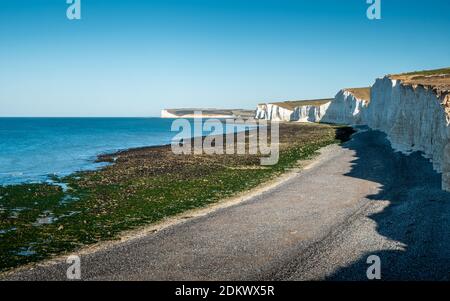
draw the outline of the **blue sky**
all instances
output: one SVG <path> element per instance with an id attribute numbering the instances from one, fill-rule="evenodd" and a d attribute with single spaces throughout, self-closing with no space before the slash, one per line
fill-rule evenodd
<path id="1" fill-rule="evenodd" d="M 81 0 L 82 20 L 69 21 L 66 17 L 66 0 L 0 0 L 0 116 L 159 116 L 160 109 L 168 107 L 189 107 L 254 108 L 258 102 L 332 97 L 341 88 L 371 85 L 376 77 L 389 73 L 436 68 L 450 66 L 450 0 L 409 1 L 405 0 L 382 0 L 382 20 L 371 21 L 366 18 L 366 0 L 312 0 L 308 1 L 262 0 Z"/>

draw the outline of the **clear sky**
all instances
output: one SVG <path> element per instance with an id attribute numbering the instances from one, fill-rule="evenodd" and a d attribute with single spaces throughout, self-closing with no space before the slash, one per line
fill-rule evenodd
<path id="1" fill-rule="evenodd" d="M 81 0 L 82 19 L 69 21 L 66 17 L 67 0 L 0 0 L 0 116 L 158 116 L 161 108 L 193 107 L 254 108 L 258 102 L 333 97 L 340 88 L 371 85 L 375 78 L 385 74 L 450 66 L 450 0 L 382 0 L 382 20 L 371 21 L 366 18 L 367 0 L 154 0 Z"/>

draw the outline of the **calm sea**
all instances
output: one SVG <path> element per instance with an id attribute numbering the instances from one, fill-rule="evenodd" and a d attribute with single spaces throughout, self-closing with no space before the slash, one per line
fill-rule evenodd
<path id="1" fill-rule="evenodd" d="M 176 133 L 171 131 L 171 126 L 173 119 L 149 118 L 0 118 L 0 185 L 4 185 L 47 181 L 50 175 L 64 176 L 77 171 L 94 169 L 104 166 L 106 163 L 94 163 L 96 157 L 100 154 L 136 147 L 161 145 L 168 144 Z"/>

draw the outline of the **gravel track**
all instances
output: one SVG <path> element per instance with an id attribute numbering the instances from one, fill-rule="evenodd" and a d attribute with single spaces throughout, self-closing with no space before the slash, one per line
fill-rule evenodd
<path id="1" fill-rule="evenodd" d="M 450 280 L 450 194 L 440 189 L 440 175 L 433 171 L 430 163 L 418 153 L 407 156 L 394 152 L 383 133 L 375 131 L 359 131 L 352 140 L 341 146 L 335 145 L 324 148 L 316 161 L 309 167 L 275 187 L 244 202 L 216 210 L 202 216 L 192 218 L 150 234 L 81 256 L 82 280 L 366 280 L 367 260 L 368 255 L 378 255 L 381 260 L 382 280 Z M 3 275 L 3 280 L 65 280 L 68 264 L 57 259 L 52 263 L 14 271 Z"/>

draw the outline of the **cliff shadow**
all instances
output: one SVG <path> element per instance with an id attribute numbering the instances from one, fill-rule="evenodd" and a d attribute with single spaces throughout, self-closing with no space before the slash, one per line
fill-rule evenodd
<path id="1" fill-rule="evenodd" d="M 370 201 L 389 201 L 388 205 L 380 212 L 368 216 L 376 225 L 376 232 L 387 239 L 404 245 L 403 250 L 395 250 L 387 246 L 364 254 L 357 260 L 350 265 L 340 268 L 333 273 L 327 280 L 367 280 L 366 272 L 369 265 L 366 261 L 370 255 L 376 255 L 380 257 L 381 263 L 381 274 L 382 280 L 450 280 L 450 193 L 441 190 L 441 175 L 434 171 L 430 162 L 417 152 L 407 155 L 394 151 L 384 133 L 370 130 L 366 127 L 360 127 L 360 131 L 354 135 L 353 139 L 343 144 L 343 147 L 355 151 L 355 158 L 351 171 L 346 176 L 372 181 L 380 184 L 381 188 L 377 194 L 366 196 Z"/>

